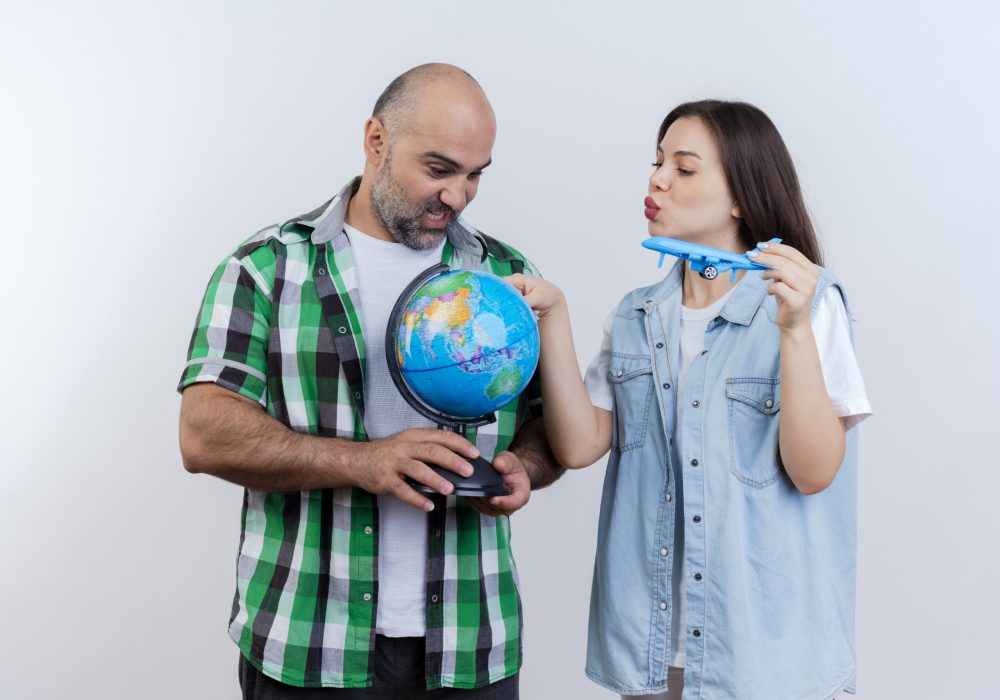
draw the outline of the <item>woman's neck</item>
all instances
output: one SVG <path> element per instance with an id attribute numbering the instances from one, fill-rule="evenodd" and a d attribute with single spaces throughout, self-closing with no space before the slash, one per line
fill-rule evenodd
<path id="1" fill-rule="evenodd" d="M 682 293 L 682 305 L 689 308 L 698 309 L 707 307 L 717 301 L 741 281 L 746 271 L 738 271 L 735 282 L 730 284 L 730 274 L 722 274 L 711 280 L 705 279 L 691 270 L 690 262 L 685 264 Z M 717 248 L 735 253 L 744 253 L 736 231 L 731 231 L 710 241 L 696 241 L 701 245 Z"/>
<path id="2" fill-rule="evenodd" d="M 682 292 L 682 305 L 688 308 L 697 309 L 708 307 L 717 301 L 727 293 L 737 284 L 741 281 L 745 271 L 741 270 L 737 272 L 735 284 L 730 284 L 730 274 L 720 275 L 712 280 L 707 280 L 691 270 L 690 263 L 685 263 Z"/>

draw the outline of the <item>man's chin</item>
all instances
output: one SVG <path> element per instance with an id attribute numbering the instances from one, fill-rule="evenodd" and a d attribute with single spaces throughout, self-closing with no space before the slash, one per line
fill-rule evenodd
<path id="1" fill-rule="evenodd" d="M 429 250 L 438 246 L 445 237 L 445 230 L 437 230 L 424 232 L 420 237 L 417 249 L 422 250 Z"/>
<path id="2" fill-rule="evenodd" d="M 446 236 L 449 227 L 438 229 L 421 228 L 415 230 L 401 233 L 394 231 L 394 238 L 400 243 L 414 250 L 429 250 L 435 248 Z"/>

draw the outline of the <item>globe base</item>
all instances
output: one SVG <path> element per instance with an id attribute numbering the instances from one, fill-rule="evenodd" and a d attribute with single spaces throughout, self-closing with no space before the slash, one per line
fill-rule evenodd
<path id="1" fill-rule="evenodd" d="M 505 496 L 510 494 L 509 490 L 504 486 L 502 478 L 489 461 L 481 457 L 468 460 L 475 470 L 470 477 L 463 477 L 449 470 L 433 465 L 429 465 L 436 473 L 454 485 L 453 495 L 484 497 Z M 418 482 L 407 478 L 407 482 L 417 490 L 428 495 L 440 495 L 438 492 Z"/>

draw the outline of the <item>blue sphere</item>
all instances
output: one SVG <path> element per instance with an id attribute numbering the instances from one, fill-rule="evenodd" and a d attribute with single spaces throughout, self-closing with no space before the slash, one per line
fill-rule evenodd
<path id="1" fill-rule="evenodd" d="M 408 388 L 424 403 L 443 414 L 455 418 L 473 418 L 493 412 L 516 398 L 524 389 L 537 367 L 539 352 L 539 339 L 536 319 L 519 291 L 498 277 L 482 271 L 455 270 L 433 278 L 414 292 L 402 307 L 398 325 L 395 345 L 400 372 Z"/>

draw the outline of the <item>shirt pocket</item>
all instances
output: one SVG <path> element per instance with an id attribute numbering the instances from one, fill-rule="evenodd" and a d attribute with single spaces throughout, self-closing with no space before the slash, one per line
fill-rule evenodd
<path id="1" fill-rule="evenodd" d="M 782 470 L 778 450 L 778 433 L 780 414 L 780 378 L 743 377 L 726 379 L 726 391 L 728 410 L 731 473 L 740 481 L 752 487 L 760 489 L 771 485 L 779 478 Z"/>
<path id="2" fill-rule="evenodd" d="M 645 440 L 653 394 L 653 380 L 651 362 L 649 356 L 612 353 L 609 377 L 612 384 L 614 399 L 614 420 L 611 449 L 617 452 L 625 452 L 642 446 Z"/>

